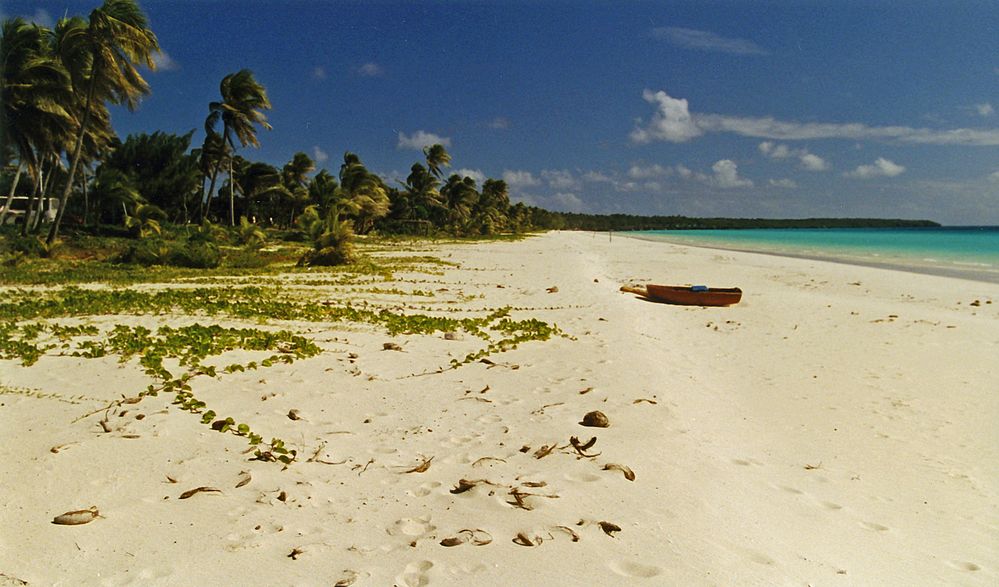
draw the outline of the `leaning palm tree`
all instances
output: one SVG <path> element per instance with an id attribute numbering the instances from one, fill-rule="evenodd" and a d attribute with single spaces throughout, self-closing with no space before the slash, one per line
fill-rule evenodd
<path id="1" fill-rule="evenodd" d="M 298 205 L 306 206 L 309 202 L 309 174 L 315 170 L 315 164 L 305 152 L 297 152 L 289 163 L 285 164 L 282 170 L 282 181 L 289 194 L 286 200 L 290 205 L 289 225 L 294 222 Z"/>
<path id="2" fill-rule="evenodd" d="M 367 169 L 356 154 L 348 152 L 344 156 L 344 162 L 340 170 L 340 198 L 341 202 L 338 207 L 338 211 L 349 212 L 357 221 L 357 233 L 364 234 L 372 228 L 374 221 L 386 215 L 389 209 L 388 190 L 381 178 Z"/>
<path id="3" fill-rule="evenodd" d="M 252 71 L 245 69 L 225 76 L 220 85 L 221 101 L 209 103 L 210 112 L 205 124 L 206 132 L 214 132 L 219 122 L 223 124 L 222 137 L 232 153 L 236 150 L 234 137 L 239 140 L 241 146 L 259 147 L 255 125 L 259 125 L 267 130 L 271 128 L 261 110 L 270 109 L 271 105 L 267 96 L 266 89 L 254 77 Z M 234 194 L 230 180 L 230 223 L 235 227 Z M 221 167 L 221 161 L 215 165 L 212 180 L 213 186 Z"/>
<path id="4" fill-rule="evenodd" d="M 483 184 L 480 196 L 472 213 L 473 221 L 477 223 L 480 234 L 488 235 L 504 228 L 506 224 L 507 212 L 510 206 L 509 200 L 508 187 L 505 180 L 487 179 Z"/>
<path id="5" fill-rule="evenodd" d="M 0 139 L 0 150 L 12 149 L 20 161 L 0 216 L 0 225 L 5 221 L 21 175 L 27 170 L 37 178 L 41 159 L 48 155 L 54 139 L 71 133 L 77 122 L 66 105 L 72 98 L 72 90 L 67 72 L 52 54 L 51 31 L 17 18 L 3 21 L 0 42 Z"/>
<path id="6" fill-rule="evenodd" d="M 464 232 L 465 225 L 469 221 L 473 209 L 479 200 L 479 196 L 474 179 L 456 174 L 452 174 L 441 190 L 441 194 L 445 201 L 448 211 L 448 219 L 456 233 Z"/>
<path id="7" fill-rule="evenodd" d="M 284 184 L 280 173 L 274 166 L 261 162 L 254 162 L 246 165 L 236 171 L 236 179 L 246 203 L 243 208 L 251 217 L 260 214 L 262 218 L 269 218 L 273 223 L 273 216 L 280 208 L 281 203 L 291 198 L 291 193 Z"/>
<path id="8" fill-rule="evenodd" d="M 440 182 L 437 177 L 432 174 L 421 163 L 415 163 L 411 168 L 411 172 L 403 186 L 410 204 L 411 212 L 418 220 L 429 220 L 438 215 L 439 211 L 443 209 L 439 188 Z M 409 220 L 413 218 L 405 218 Z"/>
<path id="9" fill-rule="evenodd" d="M 424 147 L 423 151 L 426 158 L 427 164 L 430 172 L 440 179 L 443 179 L 443 173 L 441 168 L 449 166 L 452 158 L 443 145 L 439 144 L 433 145 Z"/>
<path id="10" fill-rule="evenodd" d="M 155 71 L 154 55 L 160 51 L 156 36 L 149 27 L 148 19 L 135 0 L 104 0 L 102 6 L 92 11 L 86 23 L 81 19 L 70 19 L 65 32 L 60 56 L 71 77 L 76 92 L 85 92 L 85 100 L 75 145 L 70 159 L 71 163 L 67 182 L 60 199 L 58 213 L 49 232 L 47 241 L 50 245 L 56 238 L 71 193 L 83 150 L 84 138 L 88 131 L 94 105 L 109 102 L 126 105 L 131 110 L 136 109 L 140 97 L 149 93 L 149 87 L 136 67 L 141 64 Z"/>
<path id="11" fill-rule="evenodd" d="M 337 199 L 339 184 L 336 178 L 329 173 L 326 169 L 321 169 L 310 181 L 308 187 L 309 201 L 311 205 L 318 207 L 318 214 L 325 215 Z"/>
<path id="12" fill-rule="evenodd" d="M 202 222 L 206 221 L 209 210 L 217 176 L 215 172 L 218 167 L 223 164 L 226 157 L 225 146 L 223 139 L 217 132 L 207 132 L 202 148 L 198 152 L 198 165 L 203 177 L 202 185 L 205 179 L 212 178 L 206 194 L 202 194 L 200 205 L 200 218 Z"/>

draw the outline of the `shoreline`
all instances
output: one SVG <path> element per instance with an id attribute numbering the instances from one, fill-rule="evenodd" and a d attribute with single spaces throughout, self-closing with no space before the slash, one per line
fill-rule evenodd
<path id="1" fill-rule="evenodd" d="M 900 261 L 874 261 L 846 255 L 797 253 L 777 250 L 764 250 L 715 244 L 699 244 L 659 237 L 645 237 L 633 234 L 615 233 L 622 237 L 651 242 L 660 242 L 680 246 L 765 255 L 788 258 L 821 261 L 858 266 L 960 279 L 985 283 L 999 284 L 999 269 L 992 271 L 970 268 L 947 267 L 938 265 L 911 263 Z"/>
<path id="2" fill-rule="evenodd" d="M 452 369 L 438 369 L 482 346 L 472 333 L 391 334 L 377 324 L 298 318 L 266 321 L 181 313 L 97 316 L 60 322 L 176 328 L 197 320 L 231 328 L 289 329 L 319 346 L 320 354 L 253 370 L 192 379 L 195 396 L 264 435 L 283 438 L 301 457 L 288 467 L 253 459 L 243 438 L 217 432 L 161 394 L 105 413 L 103 406 L 150 383 L 137 359 L 72 357 L 53 349 L 28 368 L 4 359 L 0 427 L 6 450 L 0 473 L 15 488 L 0 515 L 0 575 L 51 585 L 248 583 L 294 585 L 558 584 L 649 585 L 786 584 L 994 584 L 999 576 L 999 555 L 993 547 L 999 506 L 999 443 L 995 443 L 999 285 L 832 263 L 559 232 L 516 241 L 416 246 L 424 254 L 448 262 L 400 271 L 367 295 L 363 285 L 286 288 L 283 295 L 333 301 L 356 296 L 371 308 L 448 317 L 475 317 L 510 307 L 510 319 L 558 325 L 561 336 L 529 341 Z M 667 280 L 740 285 L 744 301 L 726 309 L 652 304 L 618 290 L 623 283 Z M 79 527 L 55 526 L 53 516 L 97 506 L 102 517 Z M 221 366 L 257 358 L 251 351 L 229 351 L 210 362 Z M 607 415 L 607 428 L 581 425 L 593 410 Z M 228 288 L 222 281 L 190 286 Z M 406 247 L 377 255 L 408 255 Z"/>

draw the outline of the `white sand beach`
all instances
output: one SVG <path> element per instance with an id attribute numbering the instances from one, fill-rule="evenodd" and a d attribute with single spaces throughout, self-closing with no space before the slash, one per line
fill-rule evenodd
<path id="1" fill-rule="evenodd" d="M 647 242 L 604 234 L 555 232 L 513 242 L 430 245 L 431 254 L 459 265 L 436 276 L 402 274 L 382 288 L 438 290 L 436 298 L 387 293 L 373 297 L 371 304 L 453 315 L 510 305 L 512 318 L 553 322 L 566 334 L 438 373 L 436 369 L 482 346 L 470 336 L 391 336 L 375 325 L 272 322 L 313 339 L 325 352 L 287 365 L 191 381 L 199 398 L 298 449 L 293 465 L 250 460 L 246 439 L 214 431 L 161 395 L 81 417 L 151 384 L 136 361 L 59 356 L 52 350 L 31 367 L 0 360 L 0 472 L 5 502 L 0 510 L 0 585 L 788 585 L 999 585 L 999 285 L 857 266 Z M 618 290 L 622 284 L 644 282 L 740 286 L 743 302 L 727 309 L 657 305 Z M 91 319 L 96 324 L 191 324 L 188 316 L 117 316 Z M 102 517 L 75 527 L 51 523 L 56 515 L 95 506 Z M 582 427 L 584 414 L 597 410 L 607 415 L 608 428 Z M 222 325 L 254 326 L 227 318 Z M 391 341 L 402 351 L 382 350 Z"/>

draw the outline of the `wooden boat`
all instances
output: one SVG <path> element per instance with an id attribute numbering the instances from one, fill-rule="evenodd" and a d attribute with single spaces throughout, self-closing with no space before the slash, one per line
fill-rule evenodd
<path id="1" fill-rule="evenodd" d="M 704 286 L 676 286 L 648 284 L 643 288 L 639 287 L 623 286 L 621 290 L 641 295 L 653 301 L 678 305 L 717 306 L 727 306 L 735 304 L 741 300 L 742 292 L 741 288 L 712 288 Z"/>

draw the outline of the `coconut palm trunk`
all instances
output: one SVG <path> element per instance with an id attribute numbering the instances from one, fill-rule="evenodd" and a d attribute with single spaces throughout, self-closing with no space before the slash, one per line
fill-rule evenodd
<path id="1" fill-rule="evenodd" d="M 88 91 L 78 135 L 75 144 L 70 168 L 63 193 L 59 200 L 59 205 L 55 220 L 52 224 L 46 240 L 47 245 L 51 246 L 57 238 L 68 200 L 72 191 L 74 180 L 81 159 L 85 132 L 90 122 L 97 77 L 97 70 L 91 72 Z"/>
<path id="2" fill-rule="evenodd" d="M 230 222 L 230 226 L 235 226 L 234 205 L 234 188 L 235 182 L 233 176 L 233 157 L 229 157 L 229 177 L 230 189 L 229 200 Z"/>
<path id="3" fill-rule="evenodd" d="M 218 161 L 214 167 L 211 178 L 207 194 L 203 200 L 202 215 L 201 219 L 203 223 L 207 219 L 211 209 L 212 199 L 216 184 L 217 178 L 222 161 Z"/>
<path id="4" fill-rule="evenodd" d="M 32 231 L 37 232 L 41 223 L 41 216 L 45 209 L 46 204 L 51 208 L 50 189 L 52 185 L 58 163 L 57 159 L 53 158 L 48 174 L 45 178 L 41 194 L 41 198 L 39 204 L 39 210 L 33 222 Z M 84 186 L 86 182 L 85 168 L 82 173 Z"/>
<path id="5" fill-rule="evenodd" d="M 39 162 L 35 180 L 35 188 L 26 208 L 25 221 L 22 227 L 21 232 L 22 236 L 26 236 L 33 231 L 38 224 L 38 218 L 41 213 L 42 206 L 41 204 L 45 191 L 45 175 L 42 168 L 42 162 Z"/>
<path id="6" fill-rule="evenodd" d="M 16 190 L 21 176 L 26 166 L 25 160 L 21 160 L 18 166 L 2 211 L 0 211 L 0 227 L 4 224 L 9 213 Z"/>

